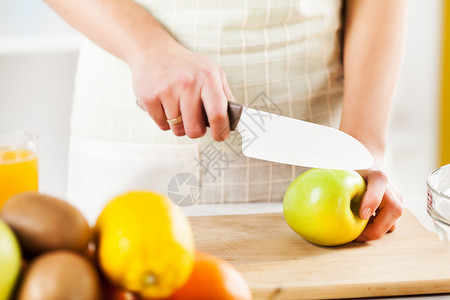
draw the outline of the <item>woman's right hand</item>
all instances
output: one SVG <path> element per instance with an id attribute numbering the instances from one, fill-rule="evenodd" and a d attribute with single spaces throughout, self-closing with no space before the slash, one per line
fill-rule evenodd
<path id="1" fill-rule="evenodd" d="M 144 8 L 133 0 L 112 1 L 108 0 L 45 0 L 55 11 L 73 26 L 105 50 L 126 62 L 130 67 L 133 78 L 133 88 L 139 104 L 151 116 L 161 129 L 166 130 L 171 128 L 175 135 L 180 136 L 187 134 L 190 138 L 197 138 L 203 136 L 206 132 L 205 117 L 207 117 L 210 125 L 212 137 L 217 141 L 225 140 L 229 133 L 229 123 L 227 113 L 227 100 L 233 100 L 224 72 L 220 68 L 213 60 L 198 54 L 191 52 L 175 41 L 162 25 Z M 170 127 L 167 120 L 175 119 L 182 115 L 183 122 Z"/>
<path id="2" fill-rule="evenodd" d="M 174 41 L 163 45 L 152 47 L 135 57 L 130 65 L 133 77 L 133 87 L 139 106 L 147 112 L 163 131 L 171 129 L 176 136 L 186 135 L 192 138 L 198 138 L 204 135 L 206 131 L 206 117 L 208 119 L 212 137 L 216 141 L 224 141 L 228 136 L 230 131 L 227 110 L 227 100 L 234 100 L 227 82 L 226 76 L 222 69 L 211 59 L 190 51 Z M 170 126 L 167 120 L 177 118 L 182 115 L 182 122 Z"/>

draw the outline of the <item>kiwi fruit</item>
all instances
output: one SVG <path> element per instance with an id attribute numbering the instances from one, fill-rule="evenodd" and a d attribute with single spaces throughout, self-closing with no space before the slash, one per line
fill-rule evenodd
<path id="1" fill-rule="evenodd" d="M 81 255 L 77 253 L 64 250 L 46 252 L 34 259 L 30 264 L 24 276 L 18 295 L 17 300 L 101 300 L 101 288 L 99 275 L 93 263 Z"/>
<path id="2" fill-rule="evenodd" d="M 74 207 L 67 202 L 53 197 L 33 192 L 24 192 L 16 195 L 10 198 L 4 205 L 0 212 L 0 218 L 6 222 L 16 234 L 26 259 L 30 259 L 46 251 L 59 250 L 68 250 L 82 253 L 85 251 L 91 236 L 90 226 L 82 214 Z"/>

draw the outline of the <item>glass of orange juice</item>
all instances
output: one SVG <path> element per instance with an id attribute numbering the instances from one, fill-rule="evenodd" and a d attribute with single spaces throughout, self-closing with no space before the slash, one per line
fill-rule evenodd
<path id="1" fill-rule="evenodd" d="M 38 154 L 37 143 L 38 139 L 36 134 L 26 132 L 17 130 L 0 130 L 0 209 L 7 200 L 12 196 L 18 193 L 26 191 L 38 191 Z"/>

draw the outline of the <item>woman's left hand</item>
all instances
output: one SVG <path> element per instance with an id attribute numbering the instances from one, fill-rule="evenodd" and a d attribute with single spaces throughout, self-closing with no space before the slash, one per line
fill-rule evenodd
<path id="1" fill-rule="evenodd" d="M 367 191 L 363 198 L 359 214 L 364 219 L 369 219 L 369 223 L 362 233 L 356 240 L 361 241 L 377 239 L 382 237 L 386 233 L 394 230 L 396 224 L 402 213 L 402 200 L 401 195 L 381 170 L 386 144 L 386 139 L 388 128 L 389 114 L 400 68 L 400 64 L 404 46 L 406 24 L 407 6 L 407 0 L 390 1 L 386 0 L 373 1 L 347 0 L 345 7 L 343 53 L 344 87 L 343 105 L 340 129 L 360 141 L 373 155 L 378 167 L 365 170 L 359 172 L 367 182 Z"/>
<path id="2" fill-rule="evenodd" d="M 357 241 L 365 241 L 378 239 L 382 237 L 387 233 L 393 231 L 403 211 L 402 205 L 403 201 L 402 197 L 397 189 L 389 180 L 385 173 L 375 168 L 359 171 L 358 171 L 362 177 L 367 181 L 367 190 L 362 200 L 359 212 L 360 217 L 363 219 L 369 219 L 369 222 L 364 230 L 356 240 Z"/>

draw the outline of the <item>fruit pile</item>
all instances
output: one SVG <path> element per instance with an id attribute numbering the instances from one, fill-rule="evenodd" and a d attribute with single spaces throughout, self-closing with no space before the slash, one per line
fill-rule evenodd
<path id="1" fill-rule="evenodd" d="M 116 197 L 107 204 L 100 215 L 94 228 L 90 228 L 82 214 L 67 202 L 48 196 L 33 192 L 21 193 L 10 198 L 0 211 L 0 300 L 14 299 L 23 300 L 104 300 L 189 299 L 251 299 L 251 294 L 247 284 L 239 272 L 227 262 L 210 254 L 195 251 L 193 235 L 189 221 L 179 208 L 162 195 L 144 191 L 134 191 Z"/>

